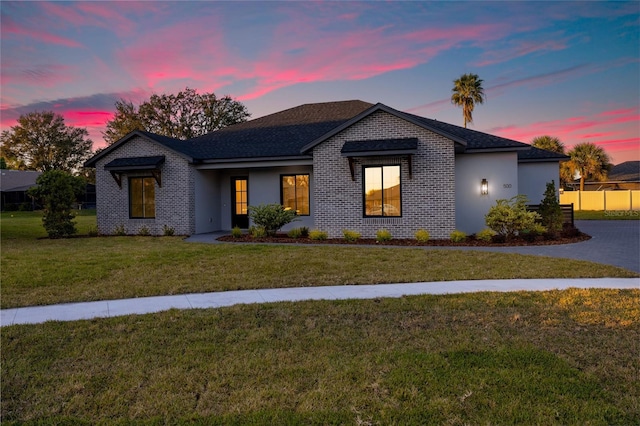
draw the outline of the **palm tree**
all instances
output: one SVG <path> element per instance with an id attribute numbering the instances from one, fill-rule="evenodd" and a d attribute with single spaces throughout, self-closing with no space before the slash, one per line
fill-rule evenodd
<path id="1" fill-rule="evenodd" d="M 532 140 L 531 146 L 542 149 L 554 152 L 561 154 L 565 154 L 565 148 L 563 143 L 559 139 L 559 138 L 547 135 L 537 137 Z"/>
<path id="2" fill-rule="evenodd" d="M 486 98 L 484 93 L 484 89 L 482 86 L 483 80 L 478 77 L 478 75 L 469 73 L 470 74 L 464 74 L 458 79 L 454 81 L 454 86 L 452 90 L 451 102 L 457 106 L 461 106 L 463 110 L 464 126 L 466 129 L 468 123 L 472 123 L 472 113 L 474 109 L 475 103 L 482 104 Z"/>
<path id="3" fill-rule="evenodd" d="M 573 149 L 567 153 L 571 158 L 566 164 L 572 175 L 575 175 L 576 171 L 580 176 L 580 191 L 584 191 L 584 185 L 585 179 L 592 178 L 602 181 L 606 179 L 608 172 L 611 167 L 610 159 L 603 148 L 599 147 L 592 143 L 587 142 L 575 145 Z"/>

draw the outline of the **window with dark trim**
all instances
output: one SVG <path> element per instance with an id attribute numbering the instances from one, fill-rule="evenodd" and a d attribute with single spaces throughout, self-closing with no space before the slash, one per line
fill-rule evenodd
<path id="1" fill-rule="evenodd" d="M 298 175 L 281 175 L 281 204 L 287 209 L 294 209 L 298 215 L 310 215 L 310 205 L 309 174 L 302 174 Z"/>
<path id="2" fill-rule="evenodd" d="M 397 217 L 401 216 L 401 191 L 400 168 L 399 164 L 389 166 L 367 166 L 363 167 L 364 184 L 363 183 L 364 197 L 364 217 L 370 217 L 393 216 Z"/>
<path id="3" fill-rule="evenodd" d="M 155 218 L 155 179 L 152 177 L 130 177 L 129 181 L 130 218 Z"/>

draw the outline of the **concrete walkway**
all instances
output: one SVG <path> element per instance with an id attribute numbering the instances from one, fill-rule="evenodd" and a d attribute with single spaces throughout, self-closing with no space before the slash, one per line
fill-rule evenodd
<path id="1" fill-rule="evenodd" d="M 640 289 L 640 279 L 601 278 L 599 279 L 538 279 L 482 280 L 410 283 L 390 284 L 333 286 L 232 291 L 138 298 L 106 301 L 88 302 L 6 309 L 0 311 L 0 326 L 41 323 L 48 321 L 70 321 L 138 314 L 154 313 L 172 309 L 196 309 L 215 308 L 240 304 L 266 303 L 288 301 L 358 299 L 372 299 L 386 297 L 396 298 L 408 295 L 430 294 L 434 295 L 479 292 L 541 291 L 558 289 L 583 288 Z"/>

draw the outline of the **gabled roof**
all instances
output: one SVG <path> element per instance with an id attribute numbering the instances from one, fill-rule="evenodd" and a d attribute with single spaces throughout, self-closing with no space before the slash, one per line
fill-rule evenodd
<path id="1" fill-rule="evenodd" d="M 148 132 L 139 130 L 136 130 L 131 132 L 115 143 L 104 149 L 85 162 L 84 167 L 95 167 L 97 161 L 109 153 L 115 150 L 135 137 L 141 137 L 166 147 L 184 157 L 189 161 L 193 161 L 193 159 L 184 152 L 182 148 L 182 145 L 185 141 Z"/>
<path id="2" fill-rule="evenodd" d="M 399 111 L 379 103 L 365 111 L 306 145 L 302 149 L 303 152 L 307 152 L 326 140 L 368 116 L 378 111 L 382 111 L 408 121 L 418 126 L 452 140 L 457 144 L 457 151 L 470 153 L 477 152 L 488 152 L 526 150 L 530 146 L 523 143 L 489 134 L 468 129 L 442 122 Z"/>
<path id="3" fill-rule="evenodd" d="M 566 155 L 530 146 L 529 145 L 530 149 L 523 151 L 518 151 L 518 162 L 543 162 L 547 161 L 552 162 L 565 161 L 570 159 L 570 157 Z"/>
<path id="4" fill-rule="evenodd" d="M 135 131 L 96 155 L 84 164 L 88 167 L 94 167 L 99 159 L 135 137 L 139 136 L 163 146 L 179 154 L 192 163 L 236 161 L 259 161 L 269 159 L 284 159 L 309 158 L 314 147 L 363 119 L 379 111 L 388 113 L 454 141 L 457 152 L 474 153 L 478 152 L 529 151 L 530 145 L 508 139 L 399 111 L 382 104 L 373 104 L 357 100 L 306 104 L 245 122 L 229 126 L 202 136 L 187 140 L 180 140 L 142 131 Z M 554 157 L 526 158 L 521 161 L 538 161 L 542 158 L 552 161 L 560 161 Z"/>

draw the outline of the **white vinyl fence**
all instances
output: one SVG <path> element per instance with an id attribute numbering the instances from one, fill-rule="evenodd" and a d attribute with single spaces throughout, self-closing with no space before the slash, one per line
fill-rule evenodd
<path id="1" fill-rule="evenodd" d="M 560 195 L 560 204 L 573 204 L 576 211 L 583 210 L 614 211 L 619 211 L 640 210 L 640 190 L 617 190 L 613 191 L 566 191 Z"/>

